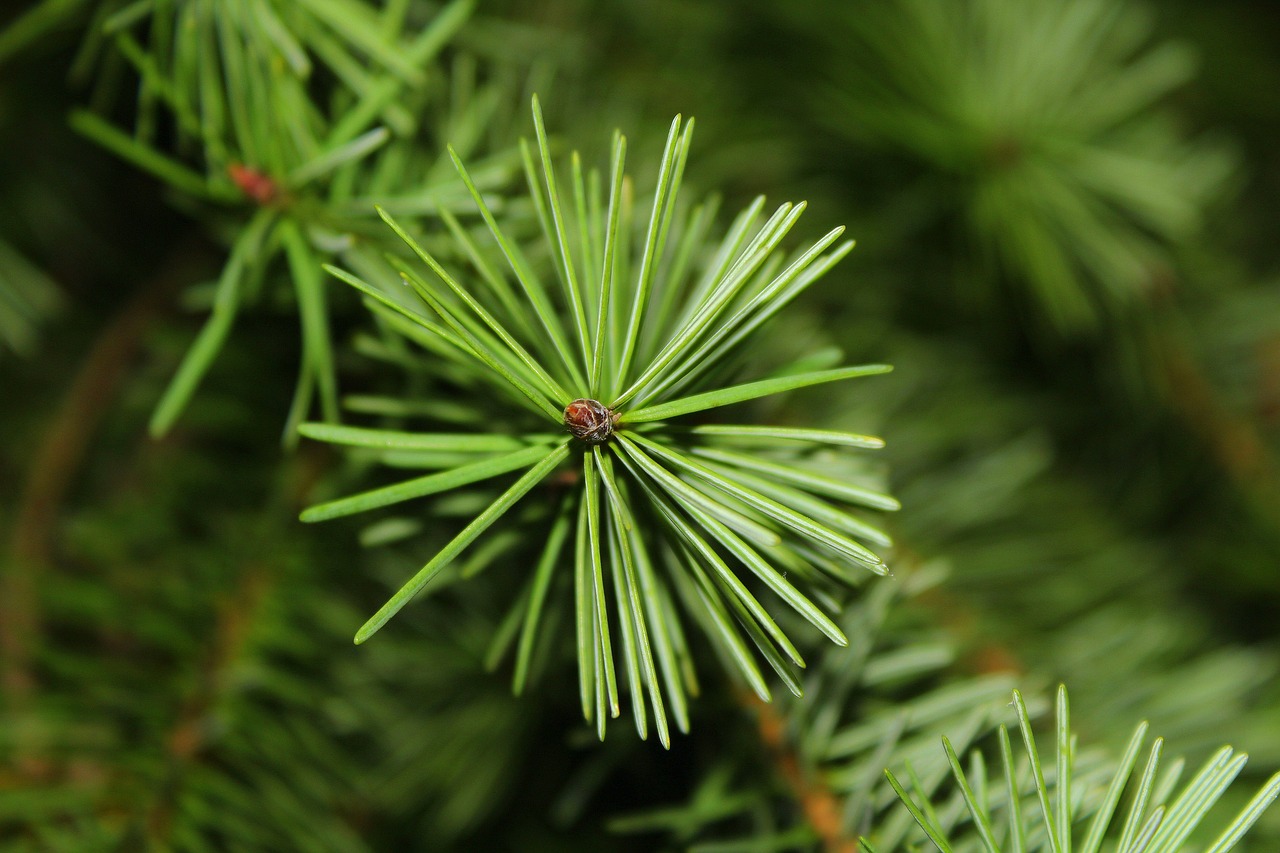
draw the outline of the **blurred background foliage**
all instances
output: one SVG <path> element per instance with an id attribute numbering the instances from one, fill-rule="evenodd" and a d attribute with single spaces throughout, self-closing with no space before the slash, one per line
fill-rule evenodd
<path id="1" fill-rule="evenodd" d="M 221 3 L 52 1 L 4 11 L 0 64 L 0 518 L 9 534 L 0 561 L 0 848 L 20 850 L 249 849 L 840 849 L 860 833 L 895 840 L 910 829 L 878 772 L 909 757 L 922 775 L 944 773 L 938 735 L 983 744 L 1015 684 L 1043 712 L 1057 682 L 1066 682 L 1081 743 L 1116 756 L 1142 718 L 1194 767 L 1225 742 L 1253 756 L 1228 804 L 1237 807 L 1279 766 L 1280 462 L 1280 154 L 1280 10 L 1266 1 L 998 0 L 714 4 L 689 0 L 454 3 L 342 0 Z M 466 508 L 437 507 L 406 536 L 366 549 L 357 523 L 302 529 L 299 508 L 359 481 L 361 473 L 316 447 L 281 448 L 280 432 L 307 414 L 336 417 L 339 393 L 415 394 L 414 377 L 389 376 L 357 302 L 328 281 L 318 306 L 300 258 L 385 249 L 372 241 L 374 200 L 427 219 L 464 197 L 442 152 L 446 141 L 483 159 L 488 188 L 517 182 L 526 95 L 540 91 L 550 125 L 600 163 L 612 128 L 627 130 L 634 162 L 655 161 L 672 113 L 699 120 L 687 181 L 694 196 L 718 190 L 733 210 L 757 195 L 808 200 L 815 230 L 845 223 L 859 248 L 774 326 L 772 360 L 824 346 L 897 367 L 890 378 L 770 401 L 769 421 L 884 435 L 883 475 L 899 500 L 891 580 L 869 586 L 841 617 L 851 647 L 813 655 L 804 697 L 759 706 L 727 679 L 710 681 L 670 754 L 620 732 L 602 745 L 579 723 L 567 666 L 546 666 L 542 685 L 516 701 L 485 661 L 509 597 L 489 575 L 432 591 L 368 646 L 352 647 L 349 635 L 419 560 L 453 535 Z M 169 50 L 183 23 L 248 49 L 260 80 L 211 91 L 194 55 Z M 216 321 L 230 270 L 245 277 L 245 309 Z M 1270 811 L 1248 841 L 1248 850 L 1280 847 L 1280 813 Z M 256 236 L 246 275 L 233 259 L 255 220 L 287 237 Z M 170 383 L 194 357 L 199 390 Z M 420 36 L 447 15 L 457 16 L 437 45 Z M 161 402 L 177 394 L 160 432 L 146 437 Z"/>

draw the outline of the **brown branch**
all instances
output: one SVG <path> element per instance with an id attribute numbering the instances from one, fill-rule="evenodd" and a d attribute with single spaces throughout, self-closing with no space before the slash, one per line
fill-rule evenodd
<path id="1" fill-rule="evenodd" d="M 1256 351 L 1256 356 L 1260 365 L 1260 373 L 1257 390 L 1257 414 L 1264 425 L 1273 428 L 1280 425 L 1280 339 L 1270 339 L 1259 345 Z"/>
<path id="2" fill-rule="evenodd" d="M 826 853 L 857 853 L 859 846 L 857 840 L 846 835 L 843 828 L 841 804 L 837 796 L 818 774 L 807 768 L 786 737 L 786 722 L 775 706 L 762 701 L 752 693 L 739 692 L 739 701 L 755 715 L 760 739 L 767 750 L 780 777 L 803 812 L 807 822 L 818 835 Z"/>
<path id="3" fill-rule="evenodd" d="M 187 697 L 163 743 L 168 761 L 168 769 L 156 797 L 143 820 L 148 838 L 162 846 L 169 835 L 181 790 L 180 781 L 188 767 L 200 760 L 207 746 L 210 729 L 210 713 L 223 689 L 226 677 L 245 654 L 262 606 L 267 599 L 275 578 L 266 565 L 254 564 L 246 566 L 234 594 L 221 603 L 207 659 L 196 687 Z"/>
<path id="4" fill-rule="evenodd" d="M 36 448 L 17 509 L 7 569 L 0 577 L 0 687 L 13 706 L 23 703 L 31 691 L 30 656 L 40 625 L 38 602 L 38 575 L 52 563 L 54 534 L 63 501 L 83 463 L 93 435 L 121 389 L 140 346 L 144 332 L 161 311 L 172 288 L 186 276 L 192 263 L 190 246 L 183 245 L 164 266 L 162 272 L 138 290 L 118 314 L 100 331 Z"/>
<path id="5" fill-rule="evenodd" d="M 1209 448 L 1217 462 L 1235 485 L 1272 523 L 1280 525 L 1280 466 L 1269 449 L 1257 425 L 1249 418 L 1232 413 L 1222 404 L 1215 389 L 1197 362 L 1182 344 L 1170 335 L 1163 335 L 1152 342 L 1153 358 L 1163 373 L 1169 403 L 1191 429 Z"/>

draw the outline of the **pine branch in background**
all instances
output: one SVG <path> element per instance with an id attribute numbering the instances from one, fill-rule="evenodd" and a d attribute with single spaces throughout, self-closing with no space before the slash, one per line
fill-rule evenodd
<path id="1" fill-rule="evenodd" d="M 916 337 L 899 332 L 889 349 L 898 368 L 895 387 L 869 386 L 861 396 L 832 394 L 822 425 L 854 419 L 866 423 L 869 411 L 899 426 L 888 451 L 894 492 L 907 508 L 893 531 L 901 546 L 929 557 L 945 557 L 955 568 L 949 589 L 972 613 L 950 626 L 958 641 L 979 644 L 995 642 L 1014 649 L 1027 670 L 1065 680 L 1079 700 L 1079 715 L 1100 740 L 1106 719 L 1146 717 L 1187 749 L 1208 748 L 1222 727 L 1256 735 L 1249 748 L 1269 763 L 1280 751 L 1280 739 L 1268 735 L 1268 688 L 1280 666 L 1274 649 L 1263 643 L 1247 646 L 1220 633 L 1204 610 L 1184 598 L 1183 590 L 1196 568 L 1174 538 L 1131 529 L 1094 478 L 1066 463 L 1072 449 L 1055 449 L 1043 417 L 1052 402 L 1049 392 L 1002 381 L 985 362 L 981 349 L 956 337 Z M 1268 566 L 1271 558 L 1264 542 L 1239 542 L 1235 554 L 1245 565 Z M 982 424 L 964 432 L 951 428 L 954 423 Z"/>
<path id="2" fill-rule="evenodd" d="M 200 205 L 232 235 L 229 259 L 212 293 L 197 293 L 210 315 L 158 406 L 150 428 L 156 436 L 168 431 L 225 344 L 238 314 L 248 305 L 281 300 L 277 288 L 288 288 L 301 325 L 302 364 L 285 435 L 317 405 L 330 422 L 339 416 L 329 303 L 319 265 L 340 251 L 376 254 L 366 243 L 375 202 L 400 212 L 430 213 L 463 203 L 467 194 L 449 177 L 450 165 L 440 157 L 439 141 L 446 137 L 467 154 L 499 126 L 508 83 L 479 81 L 475 59 L 458 55 L 446 84 L 441 53 L 468 20 L 474 4 L 468 0 L 451 2 L 418 28 L 409 18 L 407 4 L 391 4 L 380 10 L 360 0 L 255 1 L 216 7 L 196 2 L 105 5 L 82 51 L 81 64 L 125 62 L 138 79 L 134 131 L 120 130 L 95 111 L 79 110 L 70 117 L 74 128 L 123 159 L 164 181 L 184 206 Z M 515 165 L 510 153 L 500 153 L 476 165 L 474 178 L 481 188 L 503 179 Z M 108 87 L 113 75 L 103 73 L 98 79 Z"/>
<path id="3" fill-rule="evenodd" d="M 31 580 L 43 611 L 37 624 L 6 622 L 6 626 L 33 631 L 28 688 L 21 697 L 6 687 L 0 722 L 0 850 L 179 849 L 185 850 L 268 849 L 372 850 L 415 827 L 442 843 L 481 829 L 516 783 L 509 771 L 530 745 L 541 709 L 513 703 L 501 687 L 477 676 L 487 634 L 494 626 L 466 599 L 462 619 L 457 604 L 422 607 L 401 633 L 355 659 L 348 628 L 359 612 L 341 583 L 358 551 L 304 533 L 290 518 L 326 465 L 314 454 L 298 454 L 285 466 L 272 465 L 245 439 L 257 432 L 245 382 L 200 396 L 191 408 L 193 430 L 212 429 L 244 451 L 213 464 L 201 444 L 138 442 L 151 392 L 116 404 L 95 446 L 113 451 L 86 456 L 80 477 L 97 485 L 48 509 L 57 525 L 50 566 Z M 245 375 L 235 349 L 223 373 Z M 288 384 L 281 369 L 273 369 L 272 385 Z"/>
<path id="4" fill-rule="evenodd" d="M 1203 224 L 1208 204 L 1221 196 L 1234 161 L 1218 143 L 1186 139 L 1159 104 L 1188 80 L 1196 63 L 1187 45 L 1168 43 L 1151 46 L 1151 21 L 1138 6 L 1101 0 L 1031 0 L 1025 3 L 987 0 L 938 5 L 924 0 L 899 0 L 853 6 L 823 32 L 840 42 L 816 116 L 844 138 L 914 162 L 918 186 L 906 192 L 917 198 L 907 239 L 928 239 L 923 226 L 943 225 L 948 234 L 967 236 L 971 249 L 959 248 L 960 301 L 1002 301 L 1002 283 L 1016 301 L 1064 333 L 1089 330 L 1162 295 L 1179 242 L 1195 239 Z"/>
<path id="5" fill-rule="evenodd" d="M 453 274 L 386 212 L 383 218 L 433 273 L 430 279 L 391 256 L 377 284 L 332 267 L 329 271 L 362 292 L 389 327 L 432 352 L 474 413 L 465 433 L 413 432 L 306 424 L 304 436 L 384 451 L 400 464 L 439 471 L 313 507 L 302 518 L 314 522 L 451 490 L 519 470 L 525 472 L 415 575 L 356 634 L 357 643 L 367 640 L 521 499 L 563 469 L 571 484 L 514 544 L 530 540 L 546 543 L 496 643 L 502 648 L 518 643 L 514 690 L 523 690 L 531 650 L 540 637 L 549 590 L 573 586 L 582 711 L 604 737 L 606 718 L 620 713 L 615 651 L 619 646 L 637 730 L 646 737 L 649 723 L 643 700 L 647 692 L 659 738 L 669 745 L 667 705 L 682 731 L 688 731 L 687 699 L 698 691 L 677 601 L 713 640 L 720 653 L 764 702 L 771 697 L 751 645 L 794 693 L 801 691 L 794 669 L 805 665 L 797 648 L 739 576 L 743 570 L 838 644 L 846 640 L 829 615 L 833 591 L 860 582 L 859 569 L 884 574 L 882 559 L 856 540 L 888 545 L 885 535 L 843 507 L 895 510 L 898 502 L 880 492 L 808 470 L 803 453 L 823 446 L 877 448 L 881 440 L 845 432 L 689 423 L 683 417 L 796 389 L 885 372 L 883 365 L 818 370 L 802 359 L 749 382 L 736 378 L 760 328 L 852 248 L 838 228 L 785 263 L 779 247 L 805 206 L 785 204 L 761 224 L 762 198 L 741 214 L 720 242 L 708 239 L 709 209 L 677 202 L 694 123 L 672 122 L 647 216 L 637 213 L 625 167 L 626 138 L 615 134 L 606 196 L 600 172 L 584 171 L 575 152 L 567 185 L 557 178 L 537 98 L 533 101 L 537 149 L 521 145 L 545 244 L 521 248 L 500 225 L 458 155 L 452 155 L 491 232 L 483 247 L 446 214 L 454 238 L 469 256 L 474 272 Z M 397 272 L 417 304 L 392 298 L 391 276 Z M 550 258 L 555 291 L 528 258 Z M 488 259 L 496 248 L 517 286 Z"/>
<path id="6" fill-rule="evenodd" d="M 226 518 L 215 535 L 239 538 L 247 551 L 230 555 L 201 537 L 163 546 L 154 538 L 134 541 L 126 555 L 84 555 L 101 573 L 89 577 L 62 571 L 48 583 L 59 591 L 36 662 L 41 687 L 25 715 L 6 715 L 0 752 L 27 756 L 0 776 L 0 848 L 26 837 L 52 849 L 100 849 L 114 846 L 196 850 L 293 848 L 306 843 L 325 850 L 369 850 L 382 822 L 430 807 L 428 825 L 439 840 L 476 830 L 514 782 L 505 772 L 526 743 L 530 709 L 515 706 L 504 692 L 477 680 L 475 660 L 484 648 L 460 656 L 458 646 L 482 640 L 439 627 L 388 642 L 359 661 L 344 659 L 348 626 L 356 612 L 340 595 L 316 594 L 318 555 L 280 529 L 264 529 L 258 520 Z M 101 535 L 91 525 L 137 521 L 131 514 L 150 510 L 143 503 L 108 518 L 76 518 L 77 537 Z M 441 609 L 423 615 L 447 626 L 449 614 Z M 150 547 L 161 564 L 133 556 Z M 100 643 L 83 643 L 86 630 Z"/>

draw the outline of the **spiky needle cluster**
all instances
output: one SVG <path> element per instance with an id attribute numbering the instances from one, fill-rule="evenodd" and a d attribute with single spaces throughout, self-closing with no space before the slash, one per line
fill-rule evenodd
<path id="1" fill-rule="evenodd" d="M 1176 43 L 1148 44 L 1153 27 L 1141 9 L 1104 0 L 1031 0 L 1016 4 L 995 0 L 940 4 L 911 0 L 849 9 L 848 27 L 828 27 L 852 62 L 841 61 L 839 108 L 823 101 L 823 113 L 849 133 L 904 153 L 924 166 L 928 195 L 960 213 L 978 251 L 977 262 L 1012 280 L 1054 325 L 1065 331 L 1089 330 L 1140 296 L 1156 296 L 1166 287 L 1172 249 L 1198 229 L 1232 169 L 1231 155 L 1209 140 L 1187 141 L 1160 108 L 1161 102 L 1191 78 L 1197 62 L 1189 46 Z"/>
<path id="2" fill-rule="evenodd" d="M 1059 685 L 1056 698 L 1055 765 L 1052 777 L 1044 772 L 1023 695 L 1015 689 L 1012 702 L 1028 761 L 1016 763 L 1005 724 L 997 730 L 1003 772 L 990 773 L 980 753 L 974 752 L 966 770 L 947 736 L 941 738 L 947 762 L 959 790 L 967 815 L 960 808 L 940 809 L 914 769 L 907 764 L 911 792 L 886 768 L 887 779 L 926 836 L 941 852 L 955 849 L 1077 851 L 1096 853 L 1102 849 L 1175 853 L 1187 848 L 1207 816 L 1246 765 L 1248 756 L 1225 746 L 1212 755 L 1180 791 L 1174 791 L 1184 769 L 1181 758 L 1168 769 L 1162 768 L 1163 738 L 1155 738 L 1141 774 L 1134 774 L 1150 724 L 1140 722 L 1115 768 L 1089 767 L 1096 757 L 1076 754 L 1076 738 L 1070 727 L 1066 686 Z M 1273 775 L 1204 849 L 1218 853 L 1232 849 L 1280 794 L 1280 773 Z M 1136 782 L 1136 789 L 1126 805 L 1124 821 L 1117 820 L 1126 786 Z M 880 845 L 861 838 L 860 848 L 875 853 Z M 1089 817 L 1087 833 L 1081 835 L 1084 817 Z"/>
<path id="3" fill-rule="evenodd" d="M 398 591 L 356 634 L 357 644 L 369 638 L 521 499 L 548 480 L 547 499 L 533 510 L 547 531 L 536 536 L 542 555 L 507 624 L 516 649 L 515 689 L 523 690 L 539 625 L 545 624 L 549 589 L 572 576 L 582 710 L 603 737 L 606 718 L 620 713 L 615 651 L 619 642 L 638 732 L 647 734 L 646 692 L 661 742 L 668 744 L 667 704 L 683 731 L 688 728 L 687 699 L 697 688 L 677 601 L 763 699 L 770 695 L 755 656 L 759 653 L 797 694 L 802 655 L 749 586 L 766 588 L 838 644 L 847 640 L 826 611 L 839 606 L 829 591 L 886 570 L 881 558 L 858 540 L 887 546 L 885 534 L 849 512 L 848 504 L 890 511 L 897 501 L 860 485 L 806 469 L 801 454 L 818 446 L 877 448 L 879 438 L 822 430 L 682 421 L 687 416 L 795 389 L 886 372 L 884 364 L 819 370 L 793 365 L 748 383 L 722 384 L 727 370 L 738 369 L 759 328 L 853 248 L 838 228 L 788 259 L 778 249 L 805 207 L 784 203 L 762 225 L 763 198 L 739 214 L 718 244 L 709 238 L 715 203 L 688 208 L 676 203 L 694 123 L 671 122 L 647 224 L 633 223 L 634 193 L 625 172 L 626 139 L 615 133 L 606 198 L 599 173 L 586 173 L 575 151 L 567 193 L 557 178 L 537 98 L 532 104 L 537 146 L 522 145 L 529 190 L 557 281 L 550 285 L 535 271 L 533 242 L 523 248 L 509 235 L 455 153 L 452 157 L 489 231 L 474 237 L 446 212 L 443 218 L 475 273 L 469 286 L 388 214 L 381 215 L 432 273 L 430 279 L 399 257 L 386 258 L 404 286 L 382 286 L 338 268 L 328 271 L 364 293 L 390 326 L 428 349 L 458 386 L 493 388 L 485 402 L 502 406 L 501 431 L 411 432 L 306 423 L 301 431 L 315 439 L 394 452 L 436 472 L 310 508 L 302 520 L 317 521 L 455 489 L 516 471 L 524 472 Z M 515 286 L 489 258 L 504 258 Z"/>
<path id="4" fill-rule="evenodd" d="M 121 59 L 137 74 L 137 86 L 124 88 L 136 103 L 134 128 L 122 129 L 95 111 L 73 111 L 71 125 L 112 153 L 163 180 L 189 202 L 203 202 L 221 215 L 239 209 L 245 218 L 221 273 L 206 322 L 157 405 L 149 429 L 158 437 L 172 428 L 228 340 L 237 317 L 274 290 L 280 263 L 287 267 L 300 322 L 302 358 L 287 434 L 318 404 L 325 421 L 338 420 L 337 380 L 329 329 L 332 307 L 326 302 L 320 264 L 369 228 L 374 199 L 402 211 L 433 210 L 463 201 L 450 180 L 440 187 L 437 132 L 447 127 L 466 149 L 476 140 L 465 128 L 485 126 L 494 116 L 500 90 L 495 84 L 477 85 L 473 72 L 454 70 L 454 92 L 469 94 L 452 101 L 434 84 L 441 53 L 471 16 L 475 0 L 451 0 L 419 29 L 403 3 L 380 9 L 364 0 L 254 0 L 217 4 L 184 2 L 102 4 L 101 25 L 90 29 L 81 57 L 103 56 L 103 71 L 96 76 L 112 93 Z M 362 241 L 353 251 L 369 251 L 370 242 Z"/>

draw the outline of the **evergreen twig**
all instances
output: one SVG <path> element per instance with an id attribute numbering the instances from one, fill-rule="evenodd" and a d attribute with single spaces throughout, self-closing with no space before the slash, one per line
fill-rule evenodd
<path id="1" fill-rule="evenodd" d="M 385 210 L 381 215 L 433 274 L 435 283 L 392 256 L 383 274 L 397 273 L 416 306 L 393 295 L 395 287 L 329 268 L 411 337 L 451 355 L 458 379 L 494 389 L 485 408 L 502 406 L 503 415 L 476 420 L 474 434 L 442 434 L 303 426 L 308 436 L 375 449 L 451 450 L 436 473 L 312 508 L 302 519 L 318 520 L 454 488 L 534 463 L 356 632 L 363 643 L 517 502 L 568 460 L 581 468 L 580 491 L 547 520 L 560 531 L 578 515 L 573 561 L 582 710 L 603 737 L 605 715 L 617 716 L 620 679 L 632 693 L 632 710 L 641 737 L 649 730 L 642 694 L 647 693 L 661 741 L 668 743 L 666 706 L 677 710 L 677 724 L 688 726 L 681 710 L 696 684 L 676 659 L 686 653 L 669 597 L 672 590 L 764 702 L 771 697 L 754 656 L 759 653 L 794 692 L 801 691 L 793 669 L 805 665 L 798 649 L 739 575 L 739 566 L 838 644 L 846 641 L 829 614 L 802 590 L 857 583 L 844 560 L 883 575 L 884 562 L 857 538 L 884 545 L 888 538 L 845 509 L 848 504 L 893 511 L 898 502 L 869 488 L 833 481 L 805 469 L 805 447 L 880 447 L 880 440 L 846 433 L 737 427 L 681 429 L 680 418 L 796 389 L 886 372 L 883 364 L 815 371 L 781 369 L 764 379 L 720 385 L 721 370 L 745 362 L 752 333 L 778 309 L 777 294 L 793 297 L 848 250 L 838 228 L 783 266 L 769 260 L 804 206 L 784 205 L 758 230 L 751 211 L 719 246 L 693 251 L 705 266 L 699 276 L 670 277 L 673 251 L 691 220 L 676 195 L 692 135 L 677 117 L 669 133 L 636 266 L 632 268 L 619 222 L 634 221 L 624 170 L 625 138 L 615 135 L 607 205 L 580 222 L 587 205 L 563 203 L 537 98 L 532 102 L 541 175 L 525 156 L 555 281 L 547 283 L 529 260 L 538 247 L 521 248 L 494 216 L 457 155 L 454 159 L 490 230 L 490 244 L 518 282 L 539 326 L 522 324 L 523 310 L 474 240 L 467 243 L 469 260 L 486 285 L 472 288 Z M 546 588 L 556 571 L 556 547 L 544 555 L 529 611 L 518 601 L 511 619 L 524 619 L 523 652 L 538 632 Z M 771 481 L 807 494 L 805 508 L 796 510 L 765 494 Z M 574 190 L 582 201 L 579 159 L 574 155 Z M 621 650 L 626 680 L 614 672 L 615 651 Z M 668 325 L 641 330 L 661 310 Z M 730 452 L 735 444 L 756 448 L 752 456 Z M 793 549 L 806 542 L 815 550 L 812 559 Z M 591 235 L 605 235 L 597 258 Z M 609 588 L 616 594 L 617 612 L 610 616 Z M 515 683 L 525 684 L 523 663 Z"/>

